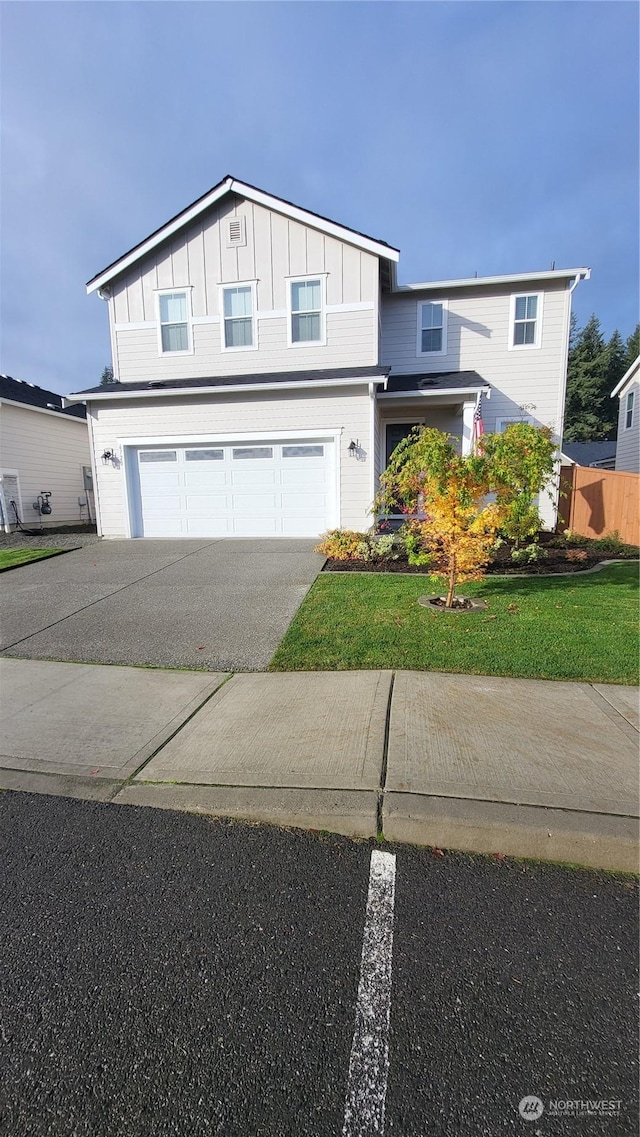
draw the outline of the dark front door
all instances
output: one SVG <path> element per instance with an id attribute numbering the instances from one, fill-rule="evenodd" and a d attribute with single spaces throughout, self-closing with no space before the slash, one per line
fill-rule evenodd
<path id="1" fill-rule="evenodd" d="M 417 425 L 422 425 L 414 422 L 391 424 L 386 425 L 386 437 L 385 466 L 388 465 L 391 455 L 399 443 L 408 436 L 412 429 Z"/>

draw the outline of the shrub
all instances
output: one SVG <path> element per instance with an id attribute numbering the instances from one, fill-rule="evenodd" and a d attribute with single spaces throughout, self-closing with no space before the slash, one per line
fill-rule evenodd
<path id="1" fill-rule="evenodd" d="M 567 545 L 583 545 L 587 543 L 587 538 L 570 529 L 566 529 L 563 534 L 564 540 Z"/>
<path id="2" fill-rule="evenodd" d="M 616 530 L 609 534 L 593 540 L 590 543 L 590 547 L 602 552 L 619 553 L 627 551 L 628 547 L 620 538 L 619 531 Z"/>
<path id="3" fill-rule="evenodd" d="M 421 533 L 409 529 L 405 535 L 405 544 L 408 563 L 413 566 L 425 566 L 433 562 L 434 558 L 433 552 L 425 548 Z"/>
<path id="4" fill-rule="evenodd" d="M 583 562 L 588 559 L 588 555 L 585 549 L 577 549 L 568 549 L 566 556 L 567 561 L 572 562 Z"/>
<path id="5" fill-rule="evenodd" d="M 380 560 L 398 560 L 406 551 L 406 542 L 403 534 L 399 532 L 395 533 L 386 533 L 375 538 L 372 543 L 375 559 Z"/>
<path id="6" fill-rule="evenodd" d="M 535 542 L 521 548 L 514 548 L 511 553 L 511 560 L 518 564 L 527 564 L 536 563 L 546 558 L 549 553 Z"/>
<path id="7" fill-rule="evenodd" d="M 366 534 L 344 529 L 336 529 L 327 532 L 314 550 L 329 558 L 342 561 L 361 559 L 359 551 L 362 544 L 368 540 Z"/>

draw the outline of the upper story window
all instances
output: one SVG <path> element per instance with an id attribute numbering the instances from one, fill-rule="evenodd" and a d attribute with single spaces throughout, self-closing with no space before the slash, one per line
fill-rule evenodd
<path id="1" fill-rule="evenodd" d="M 540 346 L 540 338 L 542 310 L 542 294 L 512 295 L 511 302 L 511 329 L 510 348 L 534 348 Z"/>
<path id="2" fill-rule="evenodd" d="M 246 350 L 257 346 L 256 339 L 254 286 L 251 282 L 232 286 L 224 286 L 222 290 L 223 294 L 223 305 L 224 321 L 223 350 Z"/>
<path id="3" fill-rule="evenodd" d="M 160 350 L 162 354 L 169 353 L 191 353 L 190 316 L 190 294 L 187 290 L 164 291 L 158 295 L 160 335 Z"/>
<path id="4" fill-rule="evenodd" d="M 629 429 L 633 426 L 633 421 L 635 397 L 635 393 L 633 390 L 628 392 L 626 397 L 625 416 L 625 429 Z"/>
<path id="5" fill-rule="evenodd" d="M 290 281 L 290 344 L 317 344 L 324 343 L 324 278 L 307 278 Z"/>
<path id="6" fill-rule="evenodd" d="M 436 354 L 446 354 L 446 328 L 447 310 L 446 301 L 429 301 L 418 303 L 418 328 L 417 355 Z"/>

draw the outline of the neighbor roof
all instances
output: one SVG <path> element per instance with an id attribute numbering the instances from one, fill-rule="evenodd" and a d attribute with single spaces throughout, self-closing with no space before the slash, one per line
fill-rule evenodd
<path id="1" fill-rule="evenodd" d="M 86 411 L 84 407 L 80 406 L 65 408 L 62 397 L 58 394 L 22 380 L 15 379 L 7 375 L 0 374 L 0 399 L 23 404 L 27 406 L 82 419 L 86 418 Z"/>
<path id="2" fill-rule="evenodd" d="M 616 453 L 616 440 L 610 441 L 577 442 L 563 442 L 561 449 L 562 453 L 572 460 L 575 464 L 583 466 L 591 466 L 614 460 Z"/>
<path id="3" fill-rule="evenodd" d="M 391 261 L 398 262 L 399 251 L 386 243 L 317 214 L 227 175 L 223 180 L 91 279 L 86 285 L 88 294 L 102 287 L 143 257 L 168 238 L 188 225 L 206 210 L 228 194 L 233 193 L 325 232 Z"/>

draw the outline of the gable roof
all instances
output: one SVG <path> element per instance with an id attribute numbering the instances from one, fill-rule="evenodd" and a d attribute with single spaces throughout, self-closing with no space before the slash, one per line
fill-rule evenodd
<path id="1" fill-rule="evenodd" d="M 391 374 L 388 381 L 386 391 L 386 395 L 401 394 L 439 394 L 445 392 L 459 392 L 490 391 L 490 386 L 483 377 L 474 370 L 452 372 L 438 372 L 407 374 Z"/>
<path id="2" fill-rule="evenodd" d="M 62 396 L 22 380 L 16 379 L 0 373 L 0 401 L 19 403 L 32 408 L 82 419 L 86 419 L 86 409 L 82 406 L 64 407 Z"/>
<path id="3" fill-rule="evenodd" d="M 626 386 L 638 376 L 640 372 L 640 354 L 633 362 L 614 389 L 611 394 L 611 398 L 617 395 L 622 396 L 625 392 Z"/>
<path id="4" fill-rule="evenodd" d="M 191 223 L 206 210 L 227 195 L 233 193 L 354 245 L 387 260 L 395 262 L 399 261 L 399 251 L 386 243 L 324 217 L 227 175 L 223 180 L 91 279 L 86 286 L 88 294 L 98 290 L 139 260 L 168 238 Z"/>

